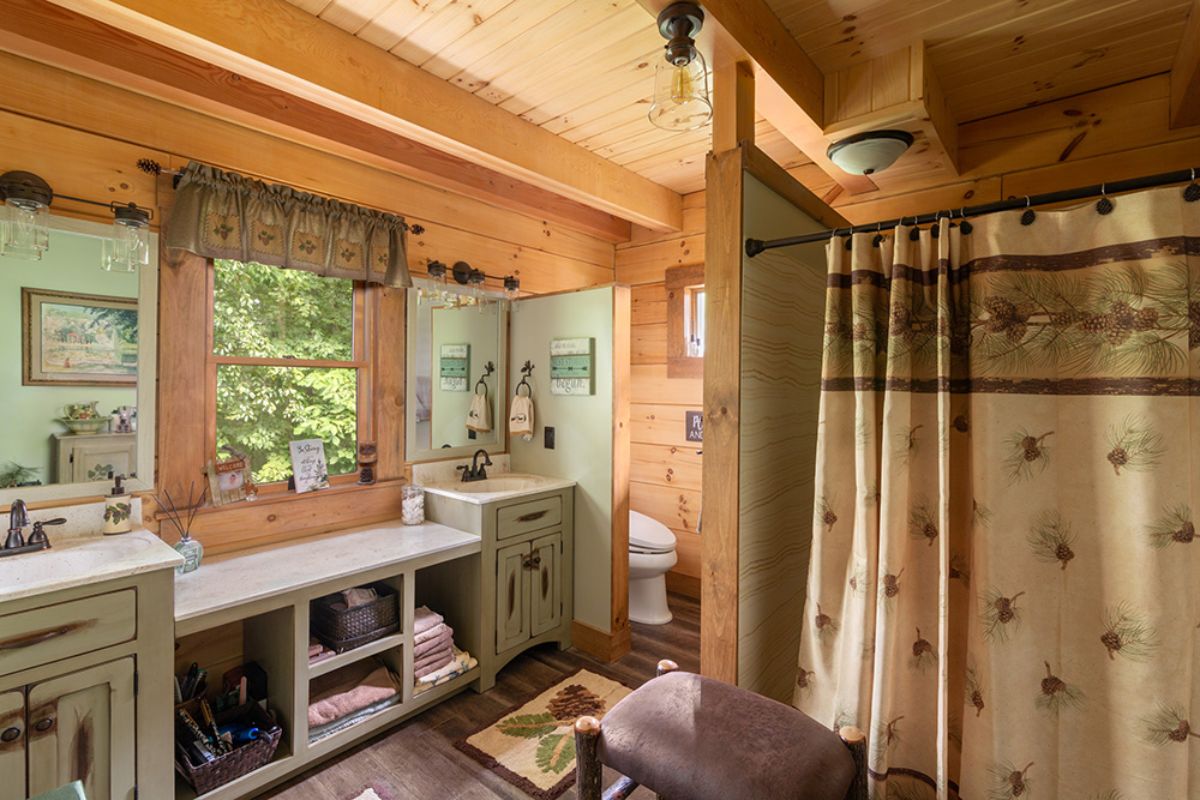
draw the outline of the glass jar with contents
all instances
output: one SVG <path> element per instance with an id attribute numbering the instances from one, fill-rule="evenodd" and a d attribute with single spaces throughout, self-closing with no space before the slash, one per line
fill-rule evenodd
<path id="1" fill-rule="evenodd" d="M 402 523 L 406 525 L 418 525 L 425 522 L 425 499 L 423 487 L 413 484 L 406 484 L 402 489 Z"/>

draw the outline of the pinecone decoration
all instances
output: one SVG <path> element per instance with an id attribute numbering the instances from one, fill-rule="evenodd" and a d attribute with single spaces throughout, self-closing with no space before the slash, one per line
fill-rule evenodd
<path id="1" fill-rule="evenodd" d="M 1188 521 L 1183 523 L 1182 527 L 1173 534 L 1174 541 L 1181 543 L 1191 543 L 1195 538 L 1195 527 L 1192 522 Z"/>
<path id="2" fill-rule="evenodd" d="M 1080 324 L 1080 328 L 1088 333 L 1096 334 L 1104 332 L 1108 326 L 1108 317 L 1105 315 L 1091 315 L 1084 318 Z"/>
<path id="3" fill-rule="evenodd" d="M 932 546 L 938 537 L 938 530 L 935 524 L 931 521 L 925 523 L 921 530 L 921 535 L 928 540 L 928 546 Z"/>
<path id="4" fill-rule="evenodd" d="M 1191 733 L 1190 724 L 1188 720 L 1181 720 L 1176 728 L 1168 732 L 1167 736 L 1174 742 L 1185 742 Z"/>
<path id="5" fill-rule="evenodd" d="M 825 525 L 831 527 L 838 521 L 838 518 L 832 509 L 827 508 L 822 515 L 822 520 Z"/>
<path id="6" fill-rule="evenodd" d="M 1049 316 L 1049 320 L 1052 326 L 1063 328 L 1068 327 L 1083 319 L 1083 315 L 1077 311 L 1071 310 L 1070 311 L 1052 312 Z"/>
<path id="7" fill-rule="evenodd" d="M 916 628 L 916 634 L 917 638 L 912 645 L 913 658 L 920 660 L 927 655 L 930 656 L 933 654 L 933 649 L 932 644 L 921 636 L 920 628 Z"/>
<path id="8" fill-rule="evenodd" d="M 969 421 L 965 415 L 960 414 L 955 417 L 953 421 L 953 426 L 955 430 L 961 433 L 969 433 Z"/>
<path id="9" fill-rule="evenodd" d="M 891 599 L 897 596 L 899 592 L 899 579 L 904 570 L 902 568 L 900 572 L 894 575 L 889 573 L 884 575 L 882 582 L 882 588 L 885 598 Z"/>
<path id="10" fill-rule="evenodd" d="M 1140 332 L 1145 332 L 1153 329 L 1157 326 L 1159 319 L 1159 313 L 1157 309 L 1151 308 L 1141 308 L 1135 315 L 1133 323 L 1134 329 Z"/>
<path id="11" fill-rule="evenodd" d="M 1108 461 L 1112 464 L 1117 475 L 1120 475 L 1120 468 L 1127 465 L 1129 460 L 1129 455 L 1127 451 L 1124 447 L 1117 446 L 1112 449 L 1106 457 Z"/>
<path id="12" fill-rule="evenodd" d="M 606 705 L 603 699 L 580 684 L 571 684 L 560 690 L 548 703 L 547 710 L 553 715 L 556 720 L 573 720 L 581 716 L 599 716 L 603 711 Z"/>
<path id="13" fill-rule="evenodd" d="M 1014 620 L 1016 616 L 1015 602 L 1024 592 L 1020 592 L 1012 597 L 999 597 L 994 601 L 993 606 L 995 609 L 997 618 L 1000 623 L 1007 624 Z"/>
<path id="14" fill-rule="evenodd" d="M 1110 660 L 1115 660 L 1115 654 L 1122 649 L 1123 646 L 1120 635 L 1114 630 L 1108 630 L 1099 638 L 1106 648 Z"/>
<path id="15" fill-rule="evenodd" d="M 803 690 L 811 689 L 811 679 L 816 676 L 814 671 L 808 671 L 802 667 L 798 669 L 797 682 L 797 687 Z"/>
<path id="16" fill-rule="evenodd" d="M 1023 457 L 1026 462 L 1035 462 L 1043 456 L 1042 442 L 1049 436 L 1053 434 L 1053 431 L 1046 433 L 1039 437 L 1029 436 L 1022 437 L 1021 444 L 1024 453 Z"/>
<path id="17" fill-rule="evenodd" d="M 1067 686 L 1065 682 L 1053 674 L 1052 669 L 1048 662 L 1044 662 L 1047 675 L 1041 682 L 1041 690 L 1043 694 L 1049 697 L 1057 694 L 1066 690 Z"/>
<path id="18" fill-rule="evenodd" d="M 831 633 L 837 630 L 837 625 L 832 617 L 823 613 L 819 603 L 817 606 L 817 613 L 814 619 L 814 624 L 819 635 L 823 635 Z"/>
<path id="19" fill-rule="evenodd" d="M 985 705 L 982 693 L 977 687 L 970 694 L 969 699 L 976 711 L 977 718 L 980 717 L 985 707 Z"/>
<path id="20" fill-rule="evenodd" d="M 1028 790 L 1028 786 L 1025 777 L 1025 773 L 1034 765 L 1031 763 L 1022 770 L 1012 770 L 1009 774 L 1007 780 L 1011 797 L 1015 798 L 1024 796 Z"/>
<path id="21" fill-rule="evenodd" d="M 1062 542 L 1057 545 L 1055 551 L 1055 557 L 1061 564 L 1061 569 L 1065 570 L 1068 562 L 1075 557 L 1074 552 L 1066 542 Z"/>

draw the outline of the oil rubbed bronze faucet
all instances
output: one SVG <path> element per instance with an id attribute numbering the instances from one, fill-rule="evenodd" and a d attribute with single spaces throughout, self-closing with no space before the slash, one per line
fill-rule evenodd
<path id="1" fill-rule="evenodd" d="M 29 523 L 26 502 L 17 498 L 10 506 L 10 520 L 7 536 L 0 550 L 0 557 L 49 549 L 51 545 L 43 526 L 65 524 L 66 518 L 60 518 L 35 522 L 27 542 L 22 531 Z"/>
<path id="2" fill-rule="evenodd" d="M 486 466 L 492 466 L 492 462 L 486 450 L 481 448 L 475 452 L 470 465 L 460 465 L 456 469 L 463 472 L 461 482 L 467 482 L 487 480 Z M 478 464 L 478 460 L 481 453 L 485 459 L 482 465 Z"/>

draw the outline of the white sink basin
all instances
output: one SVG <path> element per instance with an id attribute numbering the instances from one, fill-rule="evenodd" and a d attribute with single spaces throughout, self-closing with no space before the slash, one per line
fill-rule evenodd
<path id="1" fill-rule="evenodd" d="M 516 496 L 554 490 L 573 485 L 573 481 L 527 474 L 513 473 L 502 473 L 484 480 L 467 482 L 458 481 L 435 483 L 425 486 L 427 491 L 477 503 L 485 503 Z"/>

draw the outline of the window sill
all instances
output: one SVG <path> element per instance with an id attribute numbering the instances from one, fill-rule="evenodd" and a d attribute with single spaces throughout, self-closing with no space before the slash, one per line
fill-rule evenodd
<path id="1" fill-rule="evenodd" d="M 335 484 L 325 489 L 303 493 L 298 493 L 289 490 L 260 492 L 255 501 L 245 500 L 218 506 L 206 506 L 197 510 L 196 514 L 197 518 L 229 510 L 275 506 L 315 498 L 322 498 L 367 492 L 378 489 L 401 485 L 406 482 L 402 478 L 385 481 L 379 481 L 373 484 L 363 485 L 352 483 L 340 485 Z M 161 522 L 167 519 L 167 514 L 161 510 L 152 515 L 155 521 Z"/>

